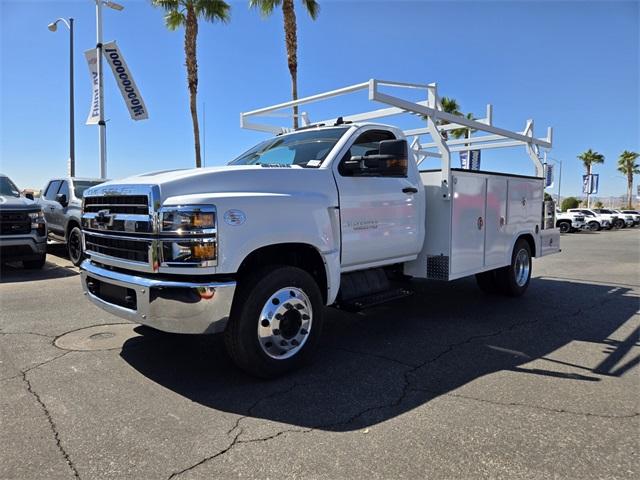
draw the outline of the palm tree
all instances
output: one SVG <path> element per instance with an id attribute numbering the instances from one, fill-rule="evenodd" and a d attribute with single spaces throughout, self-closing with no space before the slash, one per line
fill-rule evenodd
<path id="1" fill-rule="evenodd" d="M 605 157 L 603 155 L 590 149 L 577 156 L 577 158 L 581 160 L 586 169 L 587 175 L 591 175 L 592 167 L 595 164 L 603 164 Z M 591 194 L 587 193 L 587 207 L 589 207 L 590 199 L 590 195 Z"/>
<path id="2" fill-rule="evenodd" d="M 625 150 L 620 155 L 618 161 L 618 171 L 627 176 L 627 208 L 632 209 L 632 199 L 633 179 L 634 175 L 640 174 L 640 164 L 636 163 L 636 160 L 640 157 L 640 153 Z"/>
<path id="3" fill-rule="evenodd" d="M 168 29 L 175 30 L 184 25 L 185 30 L 184 46 L 186 62 L 188 85 L 190 96 L 190 108 L 192 119 L 194 135 L 196 168 L 201 168 L 200 137 L 197 108 L 198 69 L 196 51 L 197 44 L 198 24 L 200 19 L 209 22 L 221 21 L 226 23 L 229 19 L 230 6 L 224 0 L 150 0 L 154 6 L 162 8 L 166 11 L 165 22 Z"/>
<path id="4" fill-rule="evenodd" d="M 459 104 L 454 98 L 448 97 L 441 97 L 440 102 L 442 106 L 442 110 L 447 113 L 454 115 L 462 115 Z M 464 129 L 458 129 L 451 131 L 455 138 L 461 138 L 464 134 Z M 451 123 L 445 120 L 438 120 L 437 125 L 441 126 Z M 445 141 L 448 140 L 448 132 L 443 130 L 441 133 Z M 426 122 L 427 117 L 423 115 L 422 117 Z"/>
<path id="5" fill-rule="evenodd" d="M 249 0 L 249 4 L 251 8 L 258 8 L 265 17 L 271 15 L 276 7 L 282 6 L 284 22 L 285 39 L 287 54 L 288 66 L 291 78 L 291 91 L 293 100 L 298 100 L 297 81 L 297 31 L 296 18 L 293 0 Z M 316 19 L 320 8 L 316 0 L 302 0 L 303 5 L 311 18 Z M 293 106 L 293 127 L 298 128 L 298 106 Z"/>

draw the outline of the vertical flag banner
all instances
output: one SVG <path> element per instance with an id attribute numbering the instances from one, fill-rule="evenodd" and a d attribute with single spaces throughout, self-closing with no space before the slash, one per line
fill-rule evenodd
<path id="1" fill-rule="evenodd" d="M 554 183 L 553 174 L 553 164 L 544 164 L 545 168 L 545 188 L 549 188 L 553 187 Z"/>
<path id="2" fill-rule="evenodd" d="M 469 161 L 470 166 L 469 169 L 472 170 L 480 170 L 481 168 L 481 150 L 474 150 L 470 151 L 470 163 Z"/>
<path id="3" fill-rule="evenodd" d="M 460 151 L 459 153 L 460 161 L 460 165 L 462 169 L 468 169 L 469 167 L 469 151 Z"/>
<path id="4" fill-rule="evenodd" d="M 599 174 L 592 174 L 590 175 L 583 175 L 583 194 L 597 194 L 599 185 Z"/>
<path id="5" fill-rule="evenodd" d="M 598 193 L 599 185 L 599 174 L 592 174 L 591 177 L 592 177 L 591 184 L 591 194 L 596 194 Z"/>
<path id="6" fill-rule="evenodd" d="M 99 121 L 100 98 L 99 91 L 97 65 L 97 56 L 96 49 L 91 49 L 84 52 L 85 57 L 88 65 L 92 83 L 92 96 L 90 109 L 86 124 L 89 125 L 97 125 Z"/>
<path id="7" fill-rule="evenodd" d="M 110 66 L 123 98 L 133 120 L 142 120 L 148 118 L 148 113 L 144 102 L 131 73 L 115 41 L 103 43 L 103 53 L 107 62 Z"/>

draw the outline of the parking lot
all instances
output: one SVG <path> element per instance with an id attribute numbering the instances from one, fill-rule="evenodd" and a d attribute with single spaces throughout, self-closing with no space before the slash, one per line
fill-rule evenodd
<path id="1" fill-rule="evenodd" d="M 563 235 L 561 254 L 534 261 L 534 280 L 523 299 L 484 296 L 471 278 L 449 283 L 414 281 L 415 296 L 356 315 L 329 309 L 323 343 L 314 365 L 276 381 L 257 380 L 238 371 L 225 354 L 220 338 L 165 334 L 127 324 L 89 304 L 82 294 L 77 271 L 55 246 L 44 271 L 27 271 L 9 265 L 3 268 L 0 289 L 0 478 L 481 478 L 637 478 L 639 473 L 640 382 L 639 369 L 640 229 Z"/>

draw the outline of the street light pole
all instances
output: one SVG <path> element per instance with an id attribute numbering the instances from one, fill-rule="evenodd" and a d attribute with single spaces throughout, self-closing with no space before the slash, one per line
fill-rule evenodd
<path id="1" fill-rule="evenodd" d="M 102 4 L 112 9 L 119 11 L 124 10 L 123 6 L 111 1 L 99 0 L 95 0 L 96 8 L 96 44 L 97 66 L 99 97 L 99 119 L 98 123 L 99 129 L 100 172 L 100 179 L 106 179 L 107 175 L 106 140 L 106 123 L 104 117 L 104 99 L 103 76 L 103 58 L 102 51 L 103 47 L 102 42 Z"/>
<path id="2" fill-rule="evenodd" d="M 70 35 L 69 50 L 69 113 L 70 117 L 69 126 L 69 144 L 70 152 L 68 170 L 69 176 L 74 177 L 75 175 L 75 132 L 74 123 L 75 123 L 74 94 L 74 19 L 70 17 L 68 21 L 63 18 L 60 18 L 49 24 L 48 29 L 54 33 L 57 29 L 57 23 L 62 22 L 69 30 Z"/>
<path id="3" fill-rule="evenodd" d="M 104 103 L 103 80 L 103 68 L 102 45 L 102 0 L 95 0 L 96 8 L 96 45 L 97 67 L 99 98 L 99 119 L 98 123 L 99 133 L 99 174 L 101 179 L 106 179 L 107 172 L 106 169 L 106 124 L 104 118 Z"/>

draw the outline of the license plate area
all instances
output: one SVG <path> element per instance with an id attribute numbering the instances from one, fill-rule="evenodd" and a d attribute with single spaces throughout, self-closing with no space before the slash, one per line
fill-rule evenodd
<path id="1" fill-rule="evenodd" d="M 137 310 L 137 301 L 136 290 L 102 281 L 91 276 L 87 276 L 87 287 L 90 293 L 95 296 L 108 303 L 132 310 Z"/>

